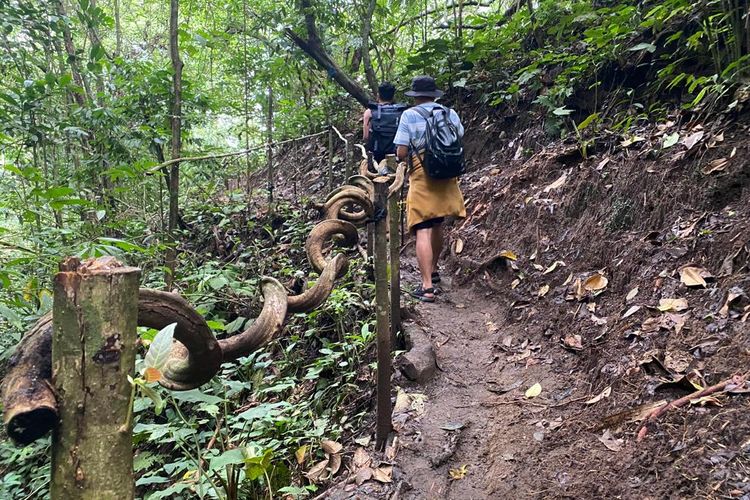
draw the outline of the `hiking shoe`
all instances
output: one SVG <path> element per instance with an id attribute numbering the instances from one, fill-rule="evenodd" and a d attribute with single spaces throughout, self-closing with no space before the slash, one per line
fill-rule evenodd
<path id="1" fill-rule="evenodd" d="M 436 301 L 434 296 L 435 292 L 434 288 L 429 288 L 425 289 L 420 285 L 419 287 L 410 293 L 410 295 L 419 300 L 423 302 L 431 302 L 429 303 Z"/>

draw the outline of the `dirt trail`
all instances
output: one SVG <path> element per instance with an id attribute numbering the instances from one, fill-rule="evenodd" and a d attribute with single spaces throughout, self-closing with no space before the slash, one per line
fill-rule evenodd
<path id="1" fill-rule="evenodd" d="M 548 363 L 535 363 L 525 369 L 523 355 L 531 344 L 516 325 L 509 325 L 504 316 L 508 298 L 476 289 L 454 287 L 444 283 L 444 292 L 435 304 L 418 304 L 418 323 L 431 337 L 435 348 L 439 370 L 427 387 L 405 386 L 405 392 L 422 392 L 427 397 L 423 414 L 399 434 L 402 446 L 397 460 L 411 489 L 405 492 L 405 499 L 471 499 L 519 497 L 519 487 L 523 496 L 533 496 L 540 488 L 532 476 L 508 482 L 504 480 L 518 467 L 518 458 L 535 454 L 532 449 L 540 444 L 533 436 L 543 439 L 543 429 L 519 424 L 534 416 L 522 415 L 522 407 L 528 407 L 532 400 L 522 402 L 524 390 L 539 381 L 545 388 L 555 376 Z M 464 465 L 467 472 L 462 479 L 451 479 L 450 470 L 460 470 Z M 506 361 L 519 348 L 518 363 Z M 542 405 L 532 407 L 538 411 Z"/>

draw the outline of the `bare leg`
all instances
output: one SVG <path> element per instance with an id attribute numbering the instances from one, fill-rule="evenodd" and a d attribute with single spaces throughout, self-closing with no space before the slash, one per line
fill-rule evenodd
<path id="1" fill-rule="evenodd" d="M 432 227 L 431 239 L 431 243 L 433 255 L 432 262 L 432 271 L 438 271 L 438 261 L 440 257 L 443 247 L 444 242 L 442 225 L 439 224 Z"/>
<path id="2" fill-rule="evenodd" d="M 432 234 L 433 228 L 416 229 L 416 250 L 417 260 L 422 280 L 422 285 L 423 289 L 428 289 L 433 287 L 431 276 L 433 268 L 433 257 Z"/>

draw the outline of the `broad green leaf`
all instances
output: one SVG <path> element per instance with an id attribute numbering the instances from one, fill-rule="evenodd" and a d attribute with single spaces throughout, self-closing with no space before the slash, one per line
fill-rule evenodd
<path id="1" fill-rule="evenodd" d="M 154 338 L 145 357 L 143 369 L 150 368 L 154 368 L 163 372 L 171 351 L 174 332 L 177 323 L 171 323 L 159 331 Z"/>
<path id="2" fill-rule="evenodd" d="M 643 42 L 645 43 L 640 43 L 628 49 L 630 51 L 640 51 L 645 50 L 651 53 L 655 52 L 655 51 L 657 47 L 653 44 L 651 43 L 647 43 Z"/>
<path id="3" fill-rule="evenodd" d="M 243 448 L 235 448 L 226 451 L 220 455 L 211 459 L 209 463 L 209 469 L 216 471 L 229 465 L 240 465 L 245 463 L 245 453 Z"/>

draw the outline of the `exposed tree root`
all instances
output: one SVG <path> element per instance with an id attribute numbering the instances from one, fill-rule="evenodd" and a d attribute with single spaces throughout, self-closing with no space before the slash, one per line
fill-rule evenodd
<path id="1" fill-rule="evenodd" d="M 645 417 L 642 425 L 638 432 L 637 437 L 638 442 L 642 441 L 648 433 L 648 426 L 655 421 L 662 415 L 671 409 L 681 407 L 692 401 L 715 393 L 724 391 L 728 385 L 742 385 L 747 379 L 750 373 L 742 375 L 737 374 L 732 377 L 712 386 L 703 389 L 677 399 L 667 404 L 654 409 Z"/>
<path id="2" fill-rule="evenodd" d="M 348 258 L 342 254 L 337 254 L 333 259 L 327 262 L 315 285 L 302 293 L 298 295 L 288 297 L 287 314 L 291 314 L 313 310 L 322 304 L 330 295 L 333 289 L 336 277 L 345 273 L 348 266 Z"/>
<path id="3" fill-rule="evenodd" d="M 309 235 L 305 246 L 308 259 L 311 265 L 317 272 L 322 273 L 328 261 L 324 255 L 323 250 L 325 243 L 336 235 L 343 235 L 343 240 L 338 243 L 343 246 L 352 247 L 356 245 L 358 241 L 358 235 L 356 226 L 349 222 L 335 219 L 327 219 L 316 225 Z M 341 277 L 347 271 L 348 265 L 341 268 L 337 277 Z"/>

